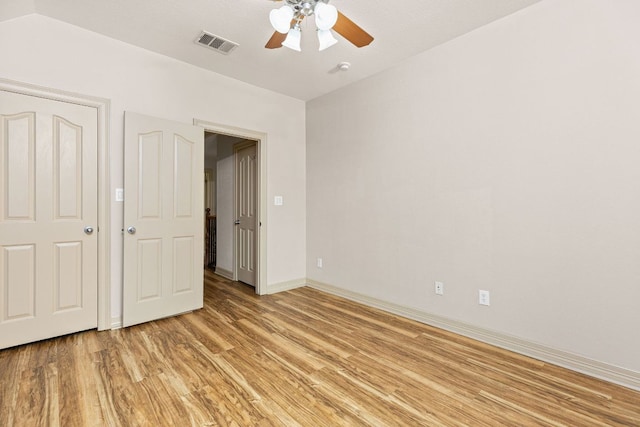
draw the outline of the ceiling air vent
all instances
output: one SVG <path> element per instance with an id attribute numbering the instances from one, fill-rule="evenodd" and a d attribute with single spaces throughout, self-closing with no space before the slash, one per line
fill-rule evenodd
<path id="1" fill-rule="evenodd" d="M 238 44 L 215 35 L 207 32 L 203 31 L 196 40 L 196 44 L 197 43 L 210 48 L 214 50 L 224 54 L 228 54 L 236 48 Z"/>

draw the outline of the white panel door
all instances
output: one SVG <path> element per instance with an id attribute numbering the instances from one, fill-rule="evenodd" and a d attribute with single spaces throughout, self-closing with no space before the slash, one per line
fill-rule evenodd
<path id="1" fill-rule="evenodd" d="M 257 226 L 257 154 L 256 143 L 254 142 L 249 145 L 241 145 L 236 148 L 235 153 L 236 210 L 236 249 L 237 279 L 254 287 L 256 280 L 256 244 L 257 238 L 256 234 Z"/>
<path id="2" fill-rule="evenodd" d="M 204 130 L 198 127 L 128 112 L 125 115 L 125 164 L 123 325 L 128 326 L 201 308 L 203 304 L 204 190 L 203 176 L 204 170 Z"/>
<path id="3" fill-rule="evenodd" d="M 93 108 L 0 90 L 0 349 L 97 327 L 97 212 L 97 110 Z"/>

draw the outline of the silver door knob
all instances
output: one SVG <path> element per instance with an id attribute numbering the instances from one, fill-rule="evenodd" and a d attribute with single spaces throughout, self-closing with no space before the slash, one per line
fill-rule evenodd
<path id="1" fill-rule="evenodd" d="M 94 230 L 93 227 L 88 226 L 84 228 L 84 230 L 85 234 L 90 235 L 92 234 Z"/>
<path id="2" fill-rule="evenodd" d="M 127 232 L 130 234 L 135 234 L 136 232 L 136 228 L 132 226 L 131 226 L 127 228 Z"/>

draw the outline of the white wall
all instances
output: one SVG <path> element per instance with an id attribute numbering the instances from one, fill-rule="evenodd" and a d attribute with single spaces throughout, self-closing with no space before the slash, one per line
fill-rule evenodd
<path id="1" fill-rule="evenodd" d="M 110 99 L 111 103 L 111 184 L 111 190 L 123 186 L 123 111 L 128 110 L 191 124 L 194 118 L 250 130 L 267 134 L 267 189 L 269 200 L 276 194 L 287 192 L 301 195 L 282 209 L 275 210 L 269 205 L 267 212 L 268 241 L 267 280 L 269 285 L 305 278 L 305 107 L 303 102 L 246 84 L 40 15 L 30 15 L 0 23 L 0 77 Z M 111 240 L 112 315 L 117 318 L 121 314 L 122 268 L 122 203 L 112 203 Z M 283 110 L 292 118 L 285 123 L 281 119 Z"/>
<path id="2" fill-rule="evenodd" d="M 211 182 L 208 194 L 205 194 L 205 210 L 209 207 L 211 216 L 216 214 L 216 203 L 217 161 L 217 134 L 205 133 L 205 154 L 204 163 L 205 171 L 210 171 L 211 176 L 210 177 Z M 205 193 L 207 193 L 207 189 L 205 187 Z"/>
<path id="3" fill-rule="evenodd" d="M 640 2 L 632 0 L 547 0 L 415 57 L 386 72 L 307 103 L 307 277 L 352 292 L 462 322 L 640 373 L 640 173 Z M 491 307 L 478 306 L 478 289 L 491 290 Z M 434 296 L 435 280 L 445 282 L 445 296 Z M 316 257 L 324 258 L 324 268 L 316 268 Z"/>
<path id="4" fill-rule="evenodd" d="M 237 142 L 237 138 L 223 135 L 218 135 L 218 142 L 217 171 L 217 204 L 218 208 L 217 219 L 217 268 L 223 269 L 229 272 L 233 272 L 234 268 L 233 262 L 234 214 L 234 159 L 233 144 Z"/>

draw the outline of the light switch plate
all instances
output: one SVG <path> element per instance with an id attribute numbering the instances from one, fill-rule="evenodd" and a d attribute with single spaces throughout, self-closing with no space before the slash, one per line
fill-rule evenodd
<path id="1" fill-rule="evenodd" d="M 489 306 L 490 304 L 490 292 L 486 290 L 479 290 L 479 303 L 480 305 Z"/>
<path id="2" fill-rule="evenodd" d="M 274 205 L 277 206 L 282 206 L 283 204 L 283 197 L 281 196 L 275 196 L 274 199 Z"/>
<path id="3" fill-rule="evenodd" d="M 120 202 L 124 201 L 124 189 L 122 188 L 116 188 L 115 191 L 115 200 L 116 202 Z"/>

